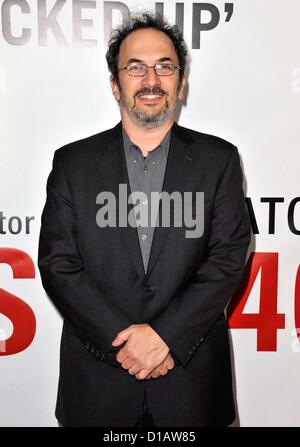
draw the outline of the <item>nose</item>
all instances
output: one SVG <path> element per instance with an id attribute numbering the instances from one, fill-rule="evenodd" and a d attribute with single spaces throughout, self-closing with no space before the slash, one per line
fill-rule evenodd
<path id="1" fill-rule="evenodd" d="M 156 73 L 154 67 L 148 67 L 146 74 L 143 76 L 142 81 L 142 85 L 147 86 L 145 85 L 152 86 L 160 86 L 160 79 L 158 75 Z"/>

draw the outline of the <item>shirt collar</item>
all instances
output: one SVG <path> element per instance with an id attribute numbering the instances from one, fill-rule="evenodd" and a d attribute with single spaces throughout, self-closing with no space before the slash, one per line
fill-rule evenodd
<path id="1" fill-rule="evenodd" d="M 167 156 L 169 147 L 171 131 L 172 127 L 170 129 L 165 136 L 161 142 L 157 147 L 153 149 L 161 151 L 166 158 Z M 124 144 L 126 155 L 136 150 L 135 145 L 130 139 L 127 133 L 123 127 L 122 128 L 122 132 Z"/>

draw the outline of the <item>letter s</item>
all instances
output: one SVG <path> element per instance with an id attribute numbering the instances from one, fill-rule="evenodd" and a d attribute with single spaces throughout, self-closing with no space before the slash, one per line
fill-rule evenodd
<path id="1" fill-rule="evenodd" d="M 32 343 L 36 330 L 36 319 L 33 311 L 30 306 L 21 299 L 14 295 L 0 288 L 0 313 L 4 314 L 13 324 L 13 333 L 6 341 L 0 341 L 0 356 L 15 354 L 24 350 Z M 17 279 L 22 278 L 35 278 L 35 270 L 33 262 L 29 255 L 22 251 L 14 248 L 0 248 L 0 264 L 3 263 L 8 264 L 11 268 L 13 272 L 13 278 Z"/>

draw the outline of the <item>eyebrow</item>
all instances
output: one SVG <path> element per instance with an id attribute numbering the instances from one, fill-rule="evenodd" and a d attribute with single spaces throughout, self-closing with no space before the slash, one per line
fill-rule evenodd
<path id="1" fill-rule="evenodd" d="M 134 58 L 130 58 L 127 62 L 127 64 L 132 63 L 136 63 L 134 62 L 140 63 L 144 63 L 144 61 L 140 59 Z M 157 60 L 157 62 L 161 62 L 170 61 L 172 62 L 172 59 L 169 57 L 162 57 Z"/>

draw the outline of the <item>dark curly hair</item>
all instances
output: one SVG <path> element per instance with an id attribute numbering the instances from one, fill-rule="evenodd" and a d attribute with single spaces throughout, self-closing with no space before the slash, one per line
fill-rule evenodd
<path id="1" fill-rule="evenodd" d="M 109 70 L 113 78 L 119 85 L 118 66 L 118 62 L 119 52 L 121 44 L 126 37 L 134 31 L 141 29 L 152 28 L 166 34 L 170 39 L 172 41 L 176 51 L 181 69 L 179 72 L 179 80 L 181 81 L 185 71 L 187 55 L 187 49 L 182 35 L 176 25 L 172 26 L 167 23 L 160 14 L 152 14 L 148 12 L 144 12 L 130 17 L 126 23 L 112 32 L 108 45 L 108 49 L 106 54 L 106 58 Z"/>

